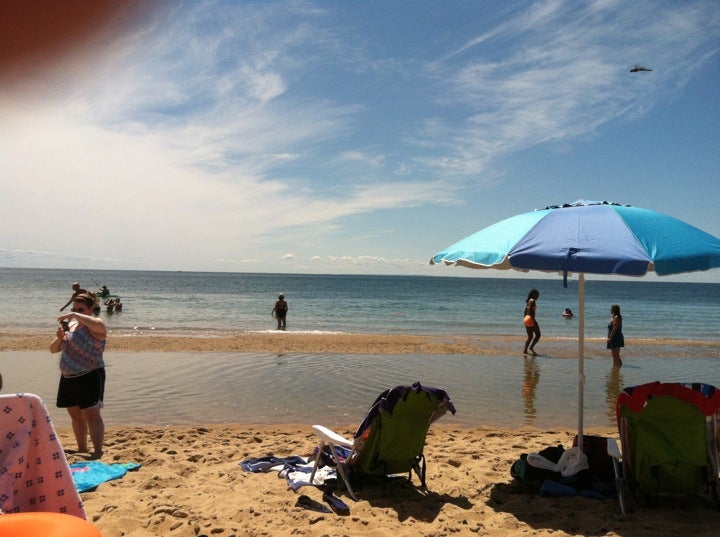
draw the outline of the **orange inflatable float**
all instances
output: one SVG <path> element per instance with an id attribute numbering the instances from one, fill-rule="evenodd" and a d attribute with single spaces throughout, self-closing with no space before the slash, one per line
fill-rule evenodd
<path id="1" fill-rule="evenodd" d="M 92 524 L 81 518 L 66 514 L 47 512 L 25 512 L 21 513 L 0 514 L 0 537 L 102 537 L 100 531 Z"/>

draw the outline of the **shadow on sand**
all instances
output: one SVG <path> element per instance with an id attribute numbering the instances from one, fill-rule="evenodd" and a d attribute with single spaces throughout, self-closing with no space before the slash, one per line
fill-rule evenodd
<path id="1" fill-rule="evenodd" d="M 470 510 L 475 505 L 465 496 L 454 497 L 447 494 L 439 494 L 431 491 L 425 492 L 410 482 L 404 477 L 398 477 L 384 480 L 370 480 L 357 487 L 353 486 L 361 501 L 366 501 L 373 507 L 396 511 L 399 522 L 411 519 L 426 522 L 432 522 L 437 518 L 445 505 L 450 504 L 464 510 Z"/>
<path id="2" fill-rule="evenodd" d="M 580 497 L 543 497 L 531 491 L 522 483 L 501 483 L 493 485 L 486 504 L 495 511 L 508 513 L 529 526 L 535 531 L 560 532 L 571 535 L 599 536 L 609 534 L 627 537 L 648 537 L 658 535 L 684 537 L 689 535 L 708 537 L 717 535 L 720 524 L 720 513 L 711 501 L 700 497 L 683 496 L 663 497 L 652 507 L 639 505 L 631 501 L 629 513 L 622 516 L 617 500 L 597 500 Z"/>

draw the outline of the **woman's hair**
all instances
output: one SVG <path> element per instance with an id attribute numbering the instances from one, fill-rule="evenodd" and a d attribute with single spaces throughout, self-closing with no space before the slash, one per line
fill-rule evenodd
<path id="1" fill-rule="evenodd" d="M 620 310 L 620 306 L 616 304 L 613 304 L 611 307 L 611 313 L 615 315 L 621 315 Z"/>
<path id="2" fill-rule="evenodd" d="M 534 299 L 538 298 L 539 296 L 539 291 L 536 289 L 531 289 L 526 300 L 526 302 L 530 300 L 531 298 Z"/>
<path id="3" fill-rule="evenodd" d="M 79 302 L 83 303 L 87 306 L 92 308 L 95 304 L 95 295 L 91 292 L 87 292 L 85 293 L 81 293 L 73 298 L 73 302 Z"/>

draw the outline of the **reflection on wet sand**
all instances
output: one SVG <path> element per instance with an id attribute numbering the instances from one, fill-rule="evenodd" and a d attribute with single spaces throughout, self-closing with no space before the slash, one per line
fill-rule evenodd
<path id="1" fill-rule="evenodd" d="M 367 411 L 367 404 L 388 387 L 416 382 L 448 390 L 459 412 L 446 421 L 459 426 L 495 425 L 506 427 L 530 426 L 535 427 L 567 426 L 577 421 L 577 361 L 553 357 L 487 356 L 407 354 L 395 355 L 312 353 L 274 353 L 128 352 L 109 353 L 107 358 L 108 388 L 105 408 L 106 422 L 115 425 L 200 425 L 210 423 L 313 423 L 319 420 L 329 426 L 346 426 Z M 676 382 L 698 381 L 718 386 L 720 382 L 720 362 L 714 358 L 698 359 L 656 358 L 630 359 L 623 369 L 611 371 L 607 357 L 597 360 L 590 359 L 585 362 L 584 409 L 584 427 L 616 426 L 614 411 L 616 398 L 622 388 L 651 381 Z M 45 352 L 14 351 L 0 352 L 0 369 L 4 379 L 3 393 L 30 392 L 53 402 L 57 391 L 57 360 Z M 56 426 L 69 426 L 67 413 L 51 404 L 49 410 Z"/>
<path id="2" fill-rule="evenodd" d="M 613 366 L 606 377 L 606 392 L 607 414 L 608 417 L 611 422 L 615 422 L 616 418 L 616 405 L 618 396 L 624 385 L 623 381 L 623 377 L 621 373 L 621 367 Z"/>
<path id="3" fill-rule="evenodd" d="M 524 378 L 522 388 L 522 395 L 524 403 L 525 423 L 529 425 L 534 423 L 537 414 L 537 410 L 535 405 L 536 397 L 536 391 L 540 376 L 540 372 L 539 367 L 534 356 L 524 356 Z"/>

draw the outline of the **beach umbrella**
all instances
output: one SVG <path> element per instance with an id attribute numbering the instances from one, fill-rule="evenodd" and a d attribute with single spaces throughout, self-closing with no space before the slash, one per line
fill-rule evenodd
<path id="1" fill-rule="evenodd" d="M 461 266 L 478 269 L 514 269 L 522 271 L 533 270 L 562 273 L 566 287 L 568 274 L 578 273 L 579 312 L 578 319 L 578 434 L 581 449 L 583 432 L 584 350 L 584 274 L 640 276 L 652 271 L 661 276 L 720 268 L 720 239 L 682 221 L 655 211 L 615 203 L 580 200 L 573 203 L 552 206 L 508 218 L 483 229 L 446 248 L 432 257 L 429 263 Z"/>

